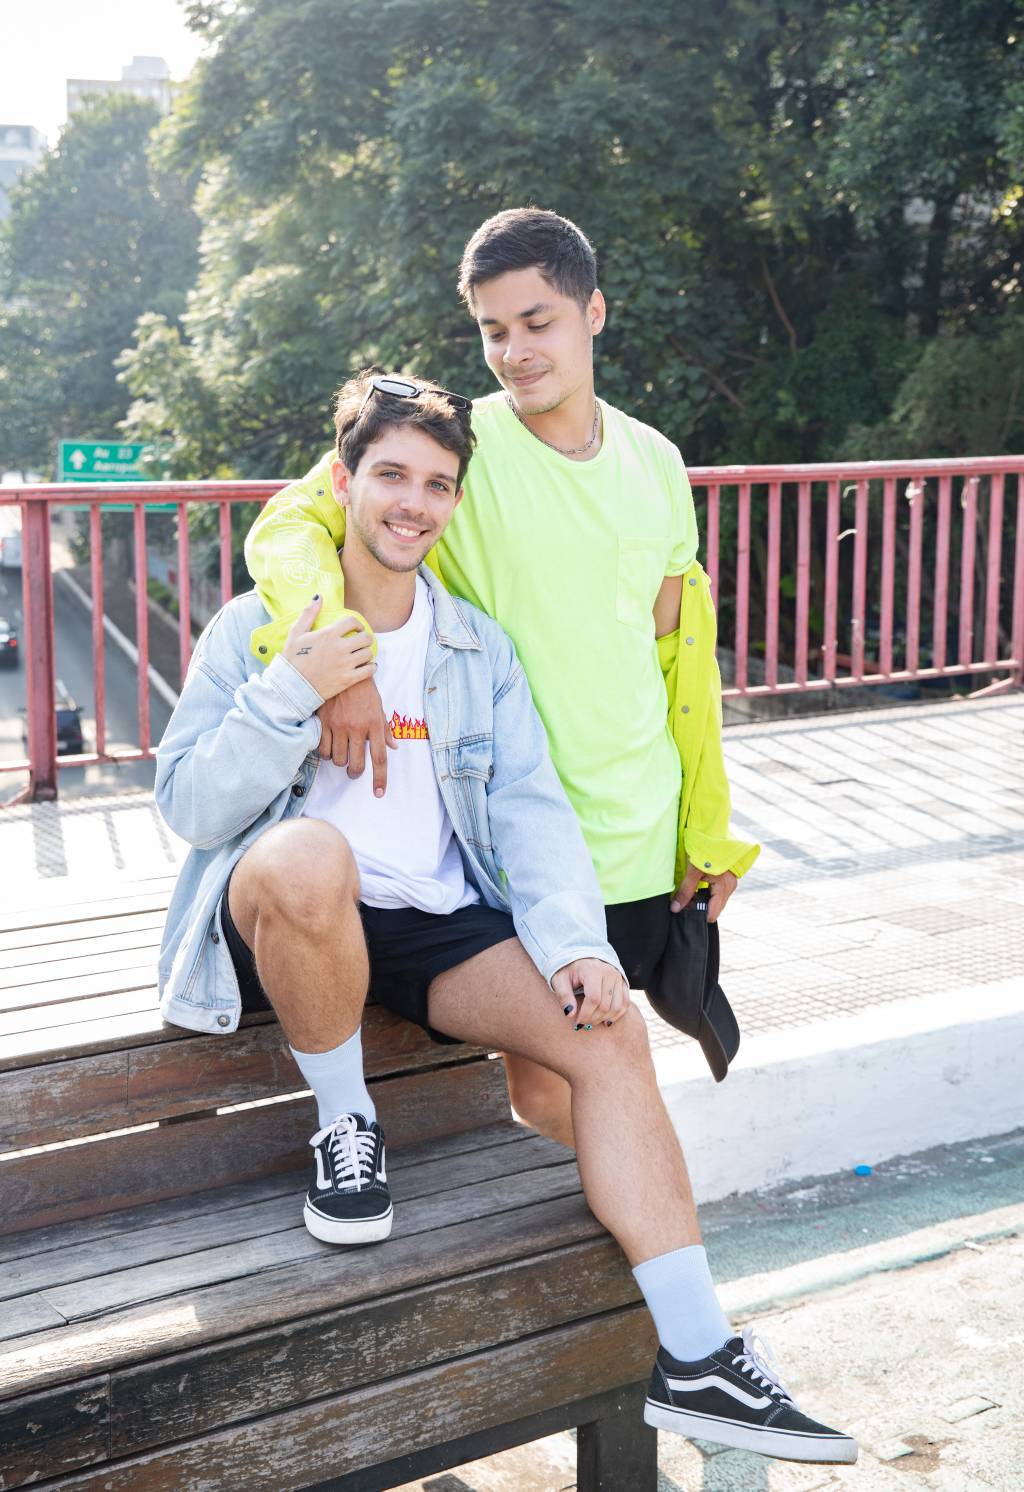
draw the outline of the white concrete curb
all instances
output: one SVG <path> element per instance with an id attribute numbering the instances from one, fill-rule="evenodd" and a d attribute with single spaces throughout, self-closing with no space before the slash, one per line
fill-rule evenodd
<path id="1" fill-rule="evenodd" d="M 109 617 L 104 615 L 104 628 L 110 638 L 125 654 L 137 668 L 139 661 L 139 653 L 137 648 L 113 622 Z M 148 664 L 148 674 L 150 685 L 172 708 L 177 704 L 179 696 L 153 666 Z M 67 571 L 57 570 L 53 573 L 92 615 L 93 608 L 92 599 Z"/>
<path id="2" fill-rule="evenodd" d="M 956 991 L 876 1005 L 860 1013 L 746 1039 L 724 1083 L 715 1085 L 696 1043 L 653 1052 L 661 1090 L 686 1154 L 699 1203 L 795 1180 L 829 1174 L 946 1144 L 1008 1132 L 1024 1125 L 1024 1089 L 1015 1055 L 1024 1049 L 1024 989 L 1018 977 Z"/>

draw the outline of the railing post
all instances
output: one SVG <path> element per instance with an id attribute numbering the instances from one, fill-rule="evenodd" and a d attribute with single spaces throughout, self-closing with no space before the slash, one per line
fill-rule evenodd
<path id="1" fill-rule="evenodd" d="M 53 588 L 51 564 L 49 506 L 46 501 L 23 501 L 22 507 L 22 568 L 23 610 L 26 640 L 26 700 L 30 781 L 25 797 L 27 801 L 53 800 L 57 795 L 57 746 L 55 700 L 55 654 Z"/>

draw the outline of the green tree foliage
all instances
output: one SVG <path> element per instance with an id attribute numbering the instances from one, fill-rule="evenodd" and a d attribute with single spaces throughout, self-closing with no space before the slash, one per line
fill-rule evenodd
<path id="1" fill-rule="evenodd" d="M 176 323 L 197 270 L 197 221 L 190 205 L 192 185 L 186 172 L 150 161 L 149 141 L 160 120 L 154 105 L 128 97 L 91 100 L 67 125 L 55 150 L 17 187 L 0 242 L 0 465 L 51 471 L 59 438 L 105 438 L 114 434 L 128 407 L 129 392 L 118 382 L 116 360 L 131 339 L 137 319 L 146 312 L 161 316 L 168 327 Z"/>
<path id="2" fill-rule="evenodd" d="M 166 158 L 182 170 L 203 163 L 201 268 L 181 336 L 149 317 L 125 360 L 133 434 L 172 443 L 180 476 L 231 468 L 248 475 L 297 470 L 326 442 L 330 393 L 350 371 L 371 362 L 423 372 L 473 393 L 488 389 L 475 330 L 455 298 L 456 267 L 467 235 L 492 210 L 529 201 L 577 220 L 597 244 L 611 316 L 600 346 L 602 392 L 678 440 L 690 462 L 792 460 L 834 457 L 854 437 L 920 455 L 932 427 L 906 418 L 949 358 L 976 341 L 979 363 L 1018 294 L 1024 235 L 1022 183 L 1024 8 L 1017 0 L 794 0 L 770 8 L 751 0 L 631 0 L 629 7 L 585 0 L 211 0 L 188 7 L 210 47 L 175 118 Z M 974 449 L 980 431 L 1010 440 L 1005 387 L 990 379 L 980 393 L 996 402 L 984 417 L 952 417 L 942 437 L 950 450 Z"/>

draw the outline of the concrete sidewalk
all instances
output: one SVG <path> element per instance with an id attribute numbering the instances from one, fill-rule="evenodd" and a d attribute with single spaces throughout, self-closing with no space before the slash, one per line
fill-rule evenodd
<path id="1" fill-rule="evenodd" d="M 753 1318 L 777 1357 L 784 1380 L 807 1411 L 858 1436 L 862 1453 L 855 1467 L 796 1466 L 660 1434 L 659 1492 L 980 1492 L 1019 1492 L 1024 1482 L 1024 1374 L 1024 1138 L 1021 1134 L 934 1150 L 880 1167 L 869 1179 L 847 1175 L 710 1204 L 703 1212 L 706 1241 L 724 1304 L 737 1325 Z M 576 1485 L 572 1435 L 562 1434 L 406 1486 L 405 1492 L 567 1492 Z"/>

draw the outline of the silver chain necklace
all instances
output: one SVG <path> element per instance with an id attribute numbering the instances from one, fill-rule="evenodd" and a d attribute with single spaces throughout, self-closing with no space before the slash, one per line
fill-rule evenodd
<path id="1" fill-rule="evenodd" d="M 585 444 L 576 448 L 565 449 L 558 446 L 539 435 L 528 426 L 516 406 L 510 395 L 506 393 L 506 402 L 519 422 L 530 435 L 558 453 L 567 456 L 586 453 L 595 443 L 598 435 L 600 416 L 599 404 L 595 397 L 594 423 L 591 435 Z"/>

